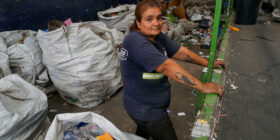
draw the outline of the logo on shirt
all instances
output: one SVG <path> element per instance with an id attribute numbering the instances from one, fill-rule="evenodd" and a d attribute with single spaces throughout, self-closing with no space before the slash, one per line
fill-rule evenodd
<path id="1" fill-rule="evenodd" d="M 122 48 L 121 47 L 120 56 L 121 57 L 120 60 L 122 61 L 127 60 L 128 52 L 126 49 Z"/>
<path id="2" fill-rule="evenodd" d="M 165 49 L 164 50 L 164 55 L 167 56 L 168 56 L 168 55 Z"/>

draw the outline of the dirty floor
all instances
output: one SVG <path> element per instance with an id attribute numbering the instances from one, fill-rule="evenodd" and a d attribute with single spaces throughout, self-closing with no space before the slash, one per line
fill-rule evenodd
<path id="1" fill-rule="evenodd" d="M 279 40 L 280 22 L 258 22 L 258 23 L 254 25 L 239 25 L 231 24 L 234 26 L 239 28 L 240 32 L 232 32 L 228 58 L 228 68 L 226 74 L 226 81 L 225 92 L 223 99 L 222 114 L 226 114 L 225 116 L 220 118 L 220 126 L 218 136 L 218 140 L 279 140 L 280 134 L 280 101 L 279 103 L 280 95 L 280 55 Z"/>

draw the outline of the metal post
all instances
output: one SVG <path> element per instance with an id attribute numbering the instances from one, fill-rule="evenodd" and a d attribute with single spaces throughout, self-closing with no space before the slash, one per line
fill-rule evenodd
<path id="1" fill-rule="evenodd" d="M 223 37 L 226 30 L 228 26 L 229 20 L 230 17 L 232 4 L 233 0 L 228 0 L 227 12 L 226 19 L 224 26 L 222 30 L 222 37 L 221 37 L 223 41 Z"/>
<path id="2" fill-rule="evenodd" d="M 200 91 L 198 91 L 197 97 L 197 101 L 196 112 L 197 112 L 201 109 L 203 102 L 205 98 L 205 95 Z M 202 82 L 206 82 L 206 77 L 207 73 L 206 72 L 202 72 L 201 79 Z"/>
<path id="3" fill-rule="evenodd" d="M 209 58 L 208 68 L 207 73 L 202 73 L 201 81 L 204 82 L 210 82 L 212 78 L 213 72 L 213 68 L 215 53 L 215 51 L 217 39 L 219 28 L 220 19 L 222 3 L 222 0 L 217 0 L 216 3 L 215 13 L 213 29 L 211 45 L 211 50 Z M 196 111 L 200 111 L 199 110 L 202 106 L 203 101 L 205 97 L 205 95 L 199 91 L 197 97 L 197 102 Z M 228 11 L 227 11 L 228 13 L 230 12 Z M 210 67 L 212 68 L 209 68 Z"/>
<path id="4" fill-rule="evenodd" d="M 206 78 L 207 82 L 211 82 L 213 74 L 213 68 L 215 56 L 215 52 L 217 44 L 217 39 L 218 35 L 219 27 L 221 12 L 222 4 L 222 0 L 216 0 L 215 12 L 214 19 L 213 31 L 212 36 L 210 52 L 208 66 L 207 76 Z"/>

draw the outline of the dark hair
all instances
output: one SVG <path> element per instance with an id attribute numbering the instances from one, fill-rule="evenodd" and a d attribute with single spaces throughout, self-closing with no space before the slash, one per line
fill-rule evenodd
<path id="1" fill-rule="evenodd" d="M 162 13 L 163 11 L 160 1 L 159 3 L 159 0 L 143 0 L 139 2 L 136 7 L 135 12 L 135 19 L 133 24 L 131 25 L 129 30 L 137 30 L 139 29 L 136 23 L 136 19 L 139 23 L 140 21 L 141 23 L 142 15 L 148 8 L 154 7 L 158 7 L 161 11 Z"/>

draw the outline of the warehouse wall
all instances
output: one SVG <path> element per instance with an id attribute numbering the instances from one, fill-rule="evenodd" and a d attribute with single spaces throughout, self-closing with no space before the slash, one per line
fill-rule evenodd
<path id="1" fill-rule="evenodd" d="M 47 22 L 53 19 L 64 21 L 66 19 L 71 18 L 73 22 L 85 21 L 94 20 L 98 20 L 97 13 L 99 11 L 107 9 L 113 6 L 114 7 L 120 4 L 133 4 L 137 3 L 137 0 L 0 0 L 0 31 L 18 30 L 29 29 L 34 30 L 43 29 L 43 30 L 47 28 Z"/>

